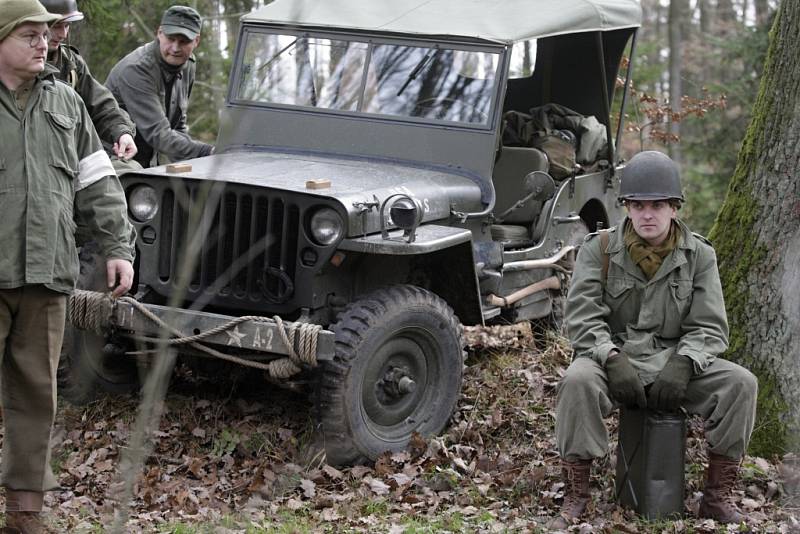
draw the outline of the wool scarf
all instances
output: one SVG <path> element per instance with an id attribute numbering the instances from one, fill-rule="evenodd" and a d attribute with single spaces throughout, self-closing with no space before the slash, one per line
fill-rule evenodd
<path id="1" fill-rule="evenodd" d="M 652 246 L 635 232 L 632 222 L 628 220 L 625 225 L 624 234 L 624 243 L 630 256 L 633 260 L 640 268 L 649 280 L 654 277 L 663 262 L 663 260 L 670 252 L 676 248 L 679 240 L 680 230 L 676 222 L 672 221 L 667 238 L 659 246 Z"/>

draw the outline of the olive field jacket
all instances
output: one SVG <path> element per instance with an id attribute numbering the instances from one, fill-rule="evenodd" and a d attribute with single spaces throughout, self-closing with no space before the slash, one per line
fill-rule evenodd
<path id="1" fill-rule="evenodd" d="M 42 284 L 53 290 L 65 293 L 72 292 L 78 275 L 79 266 L 74 237 L 74 211 L 79 211 L 107 258 L 133 261 L 135 233 L 127 218 L 127 206 L 123 190 L 80 97 L 71 87 L 56 79 L 56 69 L 48 64 L 34 83 L 24 111 L 19 110 L 13 93 L 0 82 L 0 209 L 3 219 L 0 229 L 0 288 L 11 289 L 28 284 Z"/>
<path id="2" fill-rule="evenodd" d="M 695 373 L 701 373 L 728 345 L 728 326 L 715 252 L 706 239 L 692 232 L 679 220 L 681 235 L 677 247 L 664 260 L 656 275 L 650 281 L 629 256 L 623 241 L 624 220 L 616 229 L 610 229 L 607 251 L 609 258 L 607 280 L 602 279 L 603 252 L 597 234 L 588 235 L 579 252 L 567 299 L 566 312 L 566 326 L 576 357 L 590 357 L 603 366 L 610 350 L 617 348 L 626 352 L 645 385 L 653 382 L 672 354 L 685 355 L 693 360 Z"/>
<path id="3" fill-rule="evenodd" d="M 127 133 L 134 137 L 136 132 L 134 124 L 127 113 L 121 109 L 111 92 L 103 85 L 93 77 L 84 59 L 74 47 L 63 44 L 53 53 L 48 55 L 48 61 L 58 69 L 57 77 L 72 87 L 81 97 L 99 136 L 109 150 L 120 136 Z"/>
<path id="4" fill-rule="evenodd" d="M 192 56 L 180 69 L 169 69 L 161 58 L 157 39 L 138 48 L 126 56 L 113 67 L 105 83 L 123 109 L 127 111 L 135 123 L 137 131 L 136 142 L 139 151 L 135 158 L 143 167 L 149 167 L 170 161 L 178 161 L 208 155 L 212 150 L 212 145 L 192 139 L 188 132 L 187 111 L 195 76 L 195 61 Z M 167 85 L 172 82 L 169 106 L 166 105 Z"/>

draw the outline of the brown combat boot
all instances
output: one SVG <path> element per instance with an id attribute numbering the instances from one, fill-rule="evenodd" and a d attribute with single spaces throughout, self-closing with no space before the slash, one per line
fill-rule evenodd
<path id="1" fill-rule="evenodd" d="M 738 476 L 739 467 L 741 460 L 710 453 L 703 496 L 700 502 L 698 513 L 699 517 L 712 519 L 724 523 L 741 523 L 745 518 L 732 501 L 732 491 Z"/>
<path id="2" fill-rule="evenodd" d="M 578 460 L 572 461 L 562 460 L 562 473 L 566 483 L 566 492 L 559 516 L 550 521 L 547 526 L 550 530 L 565 530 L 577 519 L 583 514 L 590 499 L 589 483 L 592 460 Z"/>
<path id="3" fill-rule="evenodd" d="M 7 511 L 5 514 L 6 523 L 2 531 L 3 534 L 51 534 L 54 532 L 45 525 L 39 512 L 13 511 Z"/>

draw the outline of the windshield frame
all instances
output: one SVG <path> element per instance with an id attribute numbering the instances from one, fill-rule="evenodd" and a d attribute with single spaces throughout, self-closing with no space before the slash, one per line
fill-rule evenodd
<path id="1" fill-rule="evenodd" d="M 469 42 L 462 39 L 432 38 L 388 35 L 384 34 L 301 29 L 261 24 L 243 24 L 237 44 L 236 53 L 227 95 L 227 104 L 239 107 L 276 109 L 286 111 L 348 117 L 374 121 L 377 120 L 419 125 L 472 130 L 491 131 L 496 129 L 502 93 L 506 81 L 510 48 L 501 43 Z M 250 34 L 273 34 L 306 38 L 328 39 L 335 41 L 352 41 L 368 44 L 368 48 L 365 72 L 369 66 L 370 57 L 375 45 L 390 45 L 436 49 L 445 48 L 468 52 L 483 52 L 497 55 L 497 64 L 494 81 L 487 110 L 488 116 L 485 122 L 471 122 L 360 111 L 250 100 L 238 96 L 242 82 L 247 39 Z"/>

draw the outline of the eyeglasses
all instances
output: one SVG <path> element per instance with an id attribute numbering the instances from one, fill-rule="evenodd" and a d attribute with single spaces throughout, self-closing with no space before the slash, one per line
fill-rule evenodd
<path id="1" fill-rule="evenodd" d="M 47 44 L 52 34 L 48 31 L 41 33 L 26 33 L 22 35 L 17 35 L 11 34 L 10 36 L 20 41 L 27 42 L 30 48 L 35 48 L 39 44 L 40 40 L 44 40 Z"/>

